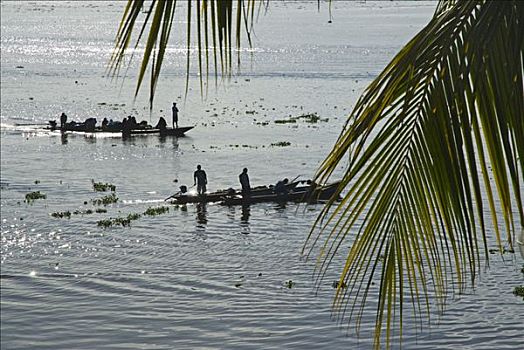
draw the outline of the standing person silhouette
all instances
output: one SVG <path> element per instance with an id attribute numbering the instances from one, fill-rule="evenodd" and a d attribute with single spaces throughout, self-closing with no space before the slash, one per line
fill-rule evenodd
<path id="1" fill-rule="evenodd" d="M 62 113 L 60 117 L 60 127 L 63 131 L 66 128 L 67 120 L 68 117 L 67 116 L 65 113 Z"/>
<path id="2" fill-rule="evenodd" d="M 197 191 L 199 195 L 201 195 L 205 194 L 206 190 L 207 180 L 207 176 L 204 170 L 201 169 L 201 165 L 197 165 L 197 169 L 194 173 L 194 185 L 197 185 Z"/>
<path id="3" fill-rule="evenodd" d="M 173 129 L 175 129 L 175 124 L 177 129 L 178 127 L 178 111 L 179 111 L 177 107 L 175 102 L 173 102 L 172 111 L 172 125 Z"/>
<path id="4" fill-rule="evenodd" d="M 247 175 L 248 169 L 246 168 L 244 168 L 242 172 L 239 176 L 239 180 L 242 187 L 242 193 L 243 197 L 248 197 L 250 194 L 250 183 L 248 173 Z"/>

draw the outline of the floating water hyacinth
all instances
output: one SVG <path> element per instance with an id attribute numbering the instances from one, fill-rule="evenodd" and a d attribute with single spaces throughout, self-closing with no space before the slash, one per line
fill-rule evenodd
<path id="1" fill-rule="evenodd" d="M 141 214 L 133 213 L 134 214 L 130 214 L 126 217 L 113 218 L 100 220 L 97 222 L 97 226 L 107 228 L 115 225 L 119 225 L 125 227 L 130 226 L 131 221 L 138 220 L 141 216 Z"/>
<path id="2" fill-rule="evenodd" d="M 109 190 L 113 192 L 116 191 L 116 186 L 112 184 L 108 183 L 96 182 L 93 181 L 93 187 L 94 191 L 99 192 L 104 192 Z"/>
<path id="3" fill-rule="evenodd" d="M 515 287 L 513 293 L 516 296 L 522 297 L 524 301 L 524 286 L 517 286 L 519 287 Z"/>
<path id="4" fill-rule="evenodd" d="M 46 194 L 42 193 L 39 191 L 34 191 L 36 192 L 31 192 L 26 194 L 25 197 L 25 202 L 30 203 L 31 203 L 38 199 L 46 199 Z"/>
<path id="5" fill-rule="evenodd" d="M 92 202 L 93 204 L 98 205 L 103 205 L 105 206 L 110 204 L 115 203 L 118 201 L 118 197 L 113 193 L 111 194 L 98 199 L 93 199 Z"/>
<path id="6" fill-rule="evenodd" d="M 71 217 L 71 213 L 70 211 L 66 211 L 64 212 L 55 212 L 51 214 L 52 217 L 59 218 L 69 218 Z"/>
<path id="7" fill-rule="evenodd" d="M 286 147 L 291 145 L 291 143 L 287 141 L 280 141 L 282 142 L 272 143 L 271 143 L 270 147 Z"/>
<path id="8" fill-rule="evenodd" d="M 148 208 L 144 213 L 144 215 L 153 216 L 155 216 L 163 214 L 169 212 L 170 208 L 166 206 L 162 206 L 160 207 L 155 207 L 157 208 L 152 207 Z"/>
<path id="9" fill-rule="evenodd" d="M 322 118 L 315 113 L 311 113 L 309 114 L 303 114 L 299 116 L 291 117 L 287 119 L 279 119 L 274 121 L 275 124 L 281 124 L 298 123 L 296 122 L 302 119 L 302 120 L 307 123 L 328 122 L 330 118 Z"/>

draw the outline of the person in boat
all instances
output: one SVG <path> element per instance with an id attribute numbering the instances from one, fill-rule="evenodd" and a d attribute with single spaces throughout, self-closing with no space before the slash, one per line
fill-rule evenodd
<path id="1" fill-rule="evenodd" d="M 242 193 L 243 197 L 249 196 L 251 191 L 249 178 L 248 173 L 248 169 L 246 168 L 244 168 L 242 172 L 239 176 L 239 180 L 242 188 Z"/>
<path id="2" fill-rule="evenodd" d="M 60 116 L 60 127 L 62 130 L 65 129 L 67 121 L 67 117 L 68 118 L 66 114 L 62 112 L 62 114 Z"/>
<path id="3" fill-rule="evenodd" d="M 129 136 L 130 134 L 131 129 L 130 128 L 130 121 L 126 118 L 124 118 L 122 122 L 122 135 L 125 136 Z"/>
<path id="4" fill-rule="evenodd" d="M 107 127 L 108 127 L 109 130 L 114 130 L 121 131 L 122 129 L 122 122 L 118 121 L 114 121 L 113 119 L 110 119 Z"/>
<path id="5" fill-rule="evenodd" d="M 288 190 L 286 185 L 290 182 L 289 181 L 286 177 L 284 180 L 278 181 L 274 187 L 273 191 L 278 195 L 283 195 L 288 193 Z"/>
<path id="6" fill-rule="evenodd" d="M 178 127 L 178 113 L 179 111 L 177 107 L 175 102 L 173 102 L 172 111 L 172 125 L 173 129 L 175 129 L 175 124 L 177 129 Z"/>
<path id="7" fill-rule="evenodd" d="M 157 129 L 161 129 L 159 130 L 163 131 L 167 129 L 167 124 L 166 120 L 162 117 L 161 116 L 158 122 L 155 127 Z"/>
<path id="8" fill-rule="evenodd" d="M 95 131 L 96 123 L 97 122 L 96 118 L 87 118 L 84 123 L 85 129 L 87 131 Z"/>
<path id="9" fill-rule="evenodd" d="M 104 118 L 101 125 L 102 126 L 102 130 L 106 130 L 108 126 L 109 122 L 107 118 Z"/>
<path id="10" fill-rule="evenodd" d="M 151 128 L 147 121 L 146 120 L 142 120 L 138 125 L 139 128 L 142 129 L 149 129 Z"/>
<path id="11" fill-rule="evenodd" d="M 137 125 L 136 118 L 130 115 L 128 117 L 128 124 L 129 130 L 133 130 L 137 129 Z"/>
<path id="12" fill-rule="evenodd" d="M 205 194 L 206 190 L 207 180 L 207 176 L 205 171 L 201 169 L 201 165 L 197 165 L 197 169 L 194 173 L 194 185 L 197 185 L 197 191 L 199 195 L 201 195 Z"/>

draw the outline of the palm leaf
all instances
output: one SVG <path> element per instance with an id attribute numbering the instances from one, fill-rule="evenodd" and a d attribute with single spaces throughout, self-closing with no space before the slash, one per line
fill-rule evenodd
<path id="1" fill-rule="evenodd" d="M 409 300 L 415 312 L 430 315 L 432 295 L 441 311 L 449 291 L 459 293 L 475 282 L 481 263 L 479 243 L 483 245 L 484 257 L 488 261 L 488 243 L 492 227 L 501 253 L 503 244 L 513 249 L 514 233 L 524 227 L 522 196 L 524 144 L 523 68 L 524 46 L 524 4 L 517 1 L 458 1 L 440 3 L 431 22 L 409 42 L 367 89 L 355 107 L 333 149 L 318 171 L 316 181 L 326 183 L 349 154 L 351 161 L 338 192 L 344 196 L 340 203 L 329 202 L 317 220 L 304 248 L 307 254 L 318 254 L 317 278 L 322 279 L 335 256 L 342 253 L 342 243 L 354 234 L 352 246 L 346 251 L 346 259 L 333 305 L 342 317 L 357 318 L 357 329 L 371 293 L 378 298 L 375 327 L 375 346 L 380 347 L 383 338 L 389 347 L 395 322 L 399 322 L 402 335 L 403 302 Z M 372 287 L 378 281 L 379 289 Z"/>
<path id="2" fill-rule="evenodd" d="M 242 39 L 242 33 L 246 33 L 248 44 L 252 45 L 250 33 L 255 19 L 254 15 L 256 4 L 261 8 L 267 1 L 243 0 L 202 0 L 177 2 L 176 0 L 152 0 L 149 6 L 149 10 L 144 15 L 142 10 L 145 5 L 144 0 L 128 0 L 116 37 L 114 50 L 108 66 L 109 75 L 118 76 L 121 68 L 125 62 L 126 52 L 131 51 L 131 59 L 142 41 L 143 37 L 147 33 L 141 65 L 138 74 L 135 98 L 139 92 L 151 61 L 150 98 L 150 106 L 152 106 L 153 98 L 168 44 L 175 15 L 176 9 L 184 6 L 187 11 L 187 31 L 185 39 L 187 51 L 186 68 L 186 95 L 188 91 L 191 59 L 191 48 L 196 40 L 198 66 L 201 90 L 203 92 L 203 73 L 205 65 L 205 76 L 209 77 L 209 68 L 211 61 L 209 51 L 213 51 L 213 61 L 215 81 L 221 76 L 230 76 L 232 69 L 233 48 L 237 49 L 237 63 L 240 64 L 240 51 Z M 133 50 L 129 47 L 133 37 L 133 31 L 142 16 L 144 17 L 140 32 L 137 36 Z M 192 24 L 196 22 L 196 38 L 192 37 Z M 236 2 L 236 13 L 232 11 Z M 209 34 L 213 45 L 210 46 Z M 233 45 L 233 36 L 237 42 Z"/>
<path id="3" fill-rule="evenodd" d="M 377 295 L 375 345 L 379 347 L 384 336 L 389 347 L 397 321 L 401 337 L 406 302 L 421 323 L 424 315 L 430 316 L 434 298 L 441 312 L 449 291 L 460 292 L 475 282 L 482 261 L 488 261 L 488 244 L 494 240 L 501 251 L 504 243 L 512 250 L 515 231 L 524 232 L 524 216 L 521 196 L 524 166 L 523 21 L 524 5 L 517 1 L 439 1 L 432 21 L 407 44 L 366 90 L 352 112 L 333 149 L 321 166 L 316 177 L 317 182 L 327 182 L 349 154 L 351 161 L 344 174 L 339 191 L 344 197 L 340 203 L 329 201 L 319 216 L 304 248 L 306 254 L 317 254 L 318 266 L 316 273 L 320 281 L 338 255 L 345 252 L 346 258 L 333 304 L 340 318 L 347 317 L 358 329 L 370 297 Z M 266 1 L 236 0 L 198 0 L 195 7 L 186 4 L 188 24 L 186 43 L 187 50 L 186 93 L 190 71 L 191 24 L 195 15 L 198 64 L 201 77 L 205 61 L 206 78 L 212 64 L 216 83 L 219 75 L 228 77 L 232 70 L 233 35 L 239 52 L 241 45 L 241 33 L 246 32 L 249 45 L 257 4 L 259 11 L 267 5 Z M 134 50 L 147 35 L 136 91 L 137 95 L 151 58 L 150 103 L 155 91 L 176 10 L 181 2 L 153 0 L 135 43 Z M 133 29 L 142 15 L 143 0 L 129 0 L 118 31 L 109 69 L 113 75 L 118 75 L 133 37 Z M 347 240 L 353 241 L 351 247 L 344 252 Z"/>

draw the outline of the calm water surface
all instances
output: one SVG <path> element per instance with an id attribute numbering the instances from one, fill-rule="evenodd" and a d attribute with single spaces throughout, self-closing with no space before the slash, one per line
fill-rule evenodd
<path id="1" fill-rule="evenodd" d="M 299 257 L 307 232 L 322 207 L 262 204 L 242 209 L 216 205 L 172 207 L 169 213 L 155 217 L 142 217 L 127 228 L 97 228 L 97 220 L 143 212 L 150 207 L 159 205 L 182 184 L 191 185 L 195 164 L 201 164 L 208 174 L 210 190 L 235 186 L 242 167 L 248 167 L 253 185 L 273 183 L 283 177 L 309 179 L 330 148 L 357 97 L 394 54 L 431 17 L 435 2 L 335 2 L 333 23 L 328 25 L 327 7 L 318 14 L 316 3 L 274 3 L 256 26 L 255 55 L 243 51 L 243 69 L 228 82 L 210 83 L 207 99 L 201 100 L 197 75 L 193 74 L 189 97 L 183 101 L 185 53 L 174 38 L 151 116 L 148 111 L 146 92 L 132 100 L 137 62 L 132 63 L 127 81 L 114 83 L 104 77 L 116 25 L 124 4 L 115 2 L 1 2 L 1 349 L 193 349 L 369 348 L 373 344 L 368 333 L 375 314 L 365 314 L 361 336 L 330 318 L 330 308 L 336 271 L 332 271 L 316 291 L 312 277 L 314 264 Z M 524 344 L 524 303 L 512 295 L 513 287 L 523 283 L 519 257 L 495 255 L 474 291 L 449 300 L 446 313 L 421 331 L 408 321 L 402 346 L 409 349 L 516 349 Z M 129 114 L 154 122 L 169 109 L 172 101 L 180 101 L 181 125 L 197 125 L 185 138 L 136 137 L 126 141 L 112 137 L 63 136 L 16 124 L 44 123 L 65 111 L 72 120 L 90 117 L 120 119 Z M 104 195 L 93 192 L 91 180 L 114 183 L 119 201 L 106 207 L 107 212 L 73 216 L 69 219 L 52 218 L 51 212 L 95 209 L 91 201 Z M 318 123 L 274 124 L 275 120 L 312 112 L 330 120 Z M 26 193 L 39 190 L 48 196 L 29 205 L 23 201 Z M 288 147 L 271 146 L 282 141 L 291 142 Z"/>

